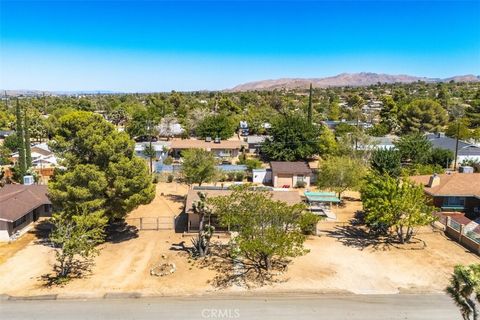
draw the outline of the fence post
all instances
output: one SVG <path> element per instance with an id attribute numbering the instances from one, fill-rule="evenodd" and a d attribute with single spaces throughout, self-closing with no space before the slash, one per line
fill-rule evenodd
<path id="1" fill-rule="evenodd" d="M 466 227 L 462 224 L 460 224 L 460 228 L 459 239 L 458 241 L 461 243 L 462 238 L 464 235 L 464 227 Z"/>
<path id="2" fill-rule="evenodd" d="M 141 216 L 140 221 L 140 230 L 142 230 L 143 226 L 143 219 Z"/>

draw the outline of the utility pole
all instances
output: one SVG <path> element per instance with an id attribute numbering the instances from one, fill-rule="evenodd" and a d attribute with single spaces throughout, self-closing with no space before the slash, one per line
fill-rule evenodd
<path id="1" fill-rule="evenodd" d="M 5 97 L 5 108 L 7 112 L 8 110 L 8 99 L 7 92 L 5 89 L 4 93 Z"/>
<path id="2" fill-rule="evenodd" d="M 457 163 L 458 149 L 459 139 L 460 127 L 460 123 L 458 119 L 457 120 L 457 125 L 456 142 L 455 152 L 454 161 L 454 171 L 456 171 L 457 167 Z"/>

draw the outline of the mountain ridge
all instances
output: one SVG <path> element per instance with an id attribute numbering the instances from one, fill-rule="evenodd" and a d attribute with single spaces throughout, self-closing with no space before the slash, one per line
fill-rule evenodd
<path id="1" fill-rule="evenodd" d="M 459 82 L 480 82 L 480 76 L 476 76 L 472 74 L 454 76 L 446 78 L 434 78 L 414 76 L 404 74 L 394 75 L 382 73 L 361 72 L 359 73 L 343 73 L 333 76 L 318 78 L 282 78 L 256 81 L 244 83 L 227 90 L 232 92 L 262 90 L 289 89 L 303 89 L 308 88 L 311 82 L 314 88 L 323 88 L 349 86 L 364 86 L 373 85 L 379 83 L 410 83 L 419 81 L 432 82 L 448 82 L 452 81 Z"/>

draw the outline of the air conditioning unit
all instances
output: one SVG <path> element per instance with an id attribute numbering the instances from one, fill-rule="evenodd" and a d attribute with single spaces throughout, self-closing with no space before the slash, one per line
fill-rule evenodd
<path id="1" fill-rule="evenodd" d="M 216 137 L 214 141 L 215 144 L 216 142 L 218 145 L 221 141 L 222 140 L 218 137 Z"/>
<path id="2" fill-rule="evenodd" d="M 206 137 L 205 140 L 205 142 L 211 142 L 212 140 L 212 138 L 210 137 Z"/>
<path id="3" fill-rule="evenodd" d="M 32 175 L 28 175 L 23 177 L 23 184 L 26 185 L 33 185 L 35 181 L 34 182 L 34 177 Z"/>

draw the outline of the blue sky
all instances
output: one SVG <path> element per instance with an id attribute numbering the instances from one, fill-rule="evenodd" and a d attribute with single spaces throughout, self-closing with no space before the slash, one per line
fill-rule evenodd
<path id="1" fill-rule="evenodd" d="M 0 89 L 76 90 L 108 90 L 138 92 L 149 91 L 224 89 L 243 82 L 284 77 L 323 77 L 345 72 L 365 71 L 440 77 L 462 74 L 480 74 L 480 1 L 362 1 L 253 1 L 182 2 L 152 1 L 10 1 L 0 0 Z"/>

